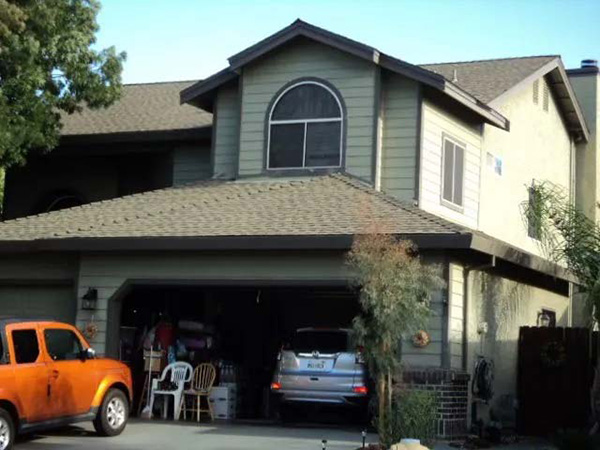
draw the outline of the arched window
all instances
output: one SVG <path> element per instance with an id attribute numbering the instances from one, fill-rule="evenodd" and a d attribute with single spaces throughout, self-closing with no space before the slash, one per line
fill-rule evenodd
<path id="1" fill-rule="evenodd" d="M 336 168 L 342 165 L 342 147 L 343 119 L 341 102 L 333 91 L 329 87 L 315 81 L 303 81 L 284 90 L 275 101 L 269 114 L 268 137 L 267 169 Z"/>

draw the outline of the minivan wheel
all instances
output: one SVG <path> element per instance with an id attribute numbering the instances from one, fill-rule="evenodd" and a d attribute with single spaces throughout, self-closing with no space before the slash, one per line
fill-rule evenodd
<path id="1" fill-rule="evenodd" d="M 101 406 L 93 423 L 94 427 L 98 434 L 105 436 L 115 436 L 121 434 L 127 423 L 129 412 L 129 406 L 128 401 L 125 395 L 121 390 L 115 389 L 110 389 L 105 396 Z"/>
<path id="2" fill-rule="evenodd" d="M 12 449 L 15 438 L 15 431 L 14 422 L 12 416 L 4 409 L 0 408 L 0 450 L 8 450 Z"/>

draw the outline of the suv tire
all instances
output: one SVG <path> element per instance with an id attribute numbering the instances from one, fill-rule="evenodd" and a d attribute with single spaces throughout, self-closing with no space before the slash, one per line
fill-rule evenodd
<path id="1" fill-rule="evenodd" d="M 128 400 L 123 392 L 118 389 L 110 389 L 105 396 L 101 406 L 93 423 L 95 429 L 97 433 L 103 436 L 115 436 L 121 434 L 127 423 L 129 412 L 129 405 Z"/>
<path id="2" fill-rule="evenodd" d="M 15 430 L 14 421 L 12 417 L 9 412 L 2 408 L 0 408 L 0 450 L 9 450 L 13 448 L 15 437 Z"/>

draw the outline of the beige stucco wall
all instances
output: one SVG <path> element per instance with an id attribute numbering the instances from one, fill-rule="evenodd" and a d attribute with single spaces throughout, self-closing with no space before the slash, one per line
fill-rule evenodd
<path id="1" fill-rule="evenodd" d="M 532 83 L 511 96 L 502 105 L 495 105 L 496 109 L 510 120 L 510 129 L 509 133 L 485 124 L 482 154 L 481 189 L 479 220 L 479 229 L 487 234 L 532 253 L 542 254 L 537 241 L 529 237 L 521 212 L 521 205 L 528 200 L 527 186 L 531 185 L 532 181 L 549 181 L 566 189 L 570 189 L 571 161 L 571 141 L 558 109 L 554 97 L 550 95 L 548 112 L 543 110 L 543 85 L 546 81 L 541 78 L 538 104 L 534 104 Z M 503 159 L 503 173 L 500 177 L 485 163 L 488 152 Z"/>
<path id="2" fill-rule="evenodd" d="M 323 79 L 330 83 L 339 91 L 346 106 L 347 119 L 346 128 L 346 170 L 357 177 L 370 180 L 372 176 L 374 133 L 374 118 L 376 79 L 376 65 L 327 46 L 306 40 L 300 40 L 275 51 L 242 69 L 242 102 L 239 162 L 239 174 L 243 176 L 261 174 L 265 166 L 265 123 L 268 108 L 275 95 L 287 84 L 295 80 L 306 77 Z"/>
<path id="3" fill-rule="evenodd" d="M 578 205 L 592 220 L 599 221 L 600 213 L 596 204 L 600 198 L 600 184 L 597 179 L 598 170 L 600 166 L 597 137 L 598 123 L 600 117 L 598 113 L 600 89 L 599 74 L 587 74 L 579 76 L 571 76 L 570 81 L 583 111 L 590 131 L 590 139 L 588 143 L 579 145 L 577 151 L 577 177 L 576 196 Z"/>
<path id="4" fill-rule="evenodd" d="M 482 272 L 474 271 L 469 274 L 468 282 L 467 319 L 467 369 L 472 375 L 478 355 L 482 355 L 493 360 L 495 365 L 494 397 L 489 407 L 481 406 L 479 410 L 485 420 L 489 420 L 489 408 L 493 409 L 497 417 L 507 425 L 514 424 L 515 416 L 514 402 L 516 401 L 519 328 L 523 326 L 537 326 L 537 313 L 543 308 L 556 311 L 557 326 L 570 326 L 569 307 L 569 298 L 553 292 Z M 485 321 L 489 327 L 486 335 L 478 335 L 478 326 Z"/>
<path id="5" fill-rule="evenodd" d="M 419 194 L 419 205 L 422 209 L 457 223 L 462 224 L 474 229 L 478 228 L 478 222 L 480 199 L 481 138 L 480 127 L 473 125 L 461 120 L 459 116 L 436 104 L 429 100 L 425 99 L 422 104 L 422 123 Z M 442 142 L 445 135 L 465 144 L 465 154 L 463 196 L 463 208 L 459 210 L 446 206 L 442 201 Z"/>

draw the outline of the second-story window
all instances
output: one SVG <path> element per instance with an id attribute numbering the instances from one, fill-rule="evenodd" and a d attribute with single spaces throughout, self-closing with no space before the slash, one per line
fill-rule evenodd
<path id="1" fill-rule="evenodd" d="M 464 145 L 448 137 L 443 137 L 442 160 L 442 199 L 445 203 L 459 207 L 463 207 L 463 187 L 464 169 L 465 149 Z"/>
<path id="2" fill-rule="evenodd" d="M 342 107 L 339 99 L 329 87 L 315 81 L 304 81 L 287 88 L 275 101 L 269 115 L 267 169 L 301 169 L 336 168 L 342 165 L 342 141 L 343 126 Z"/>

